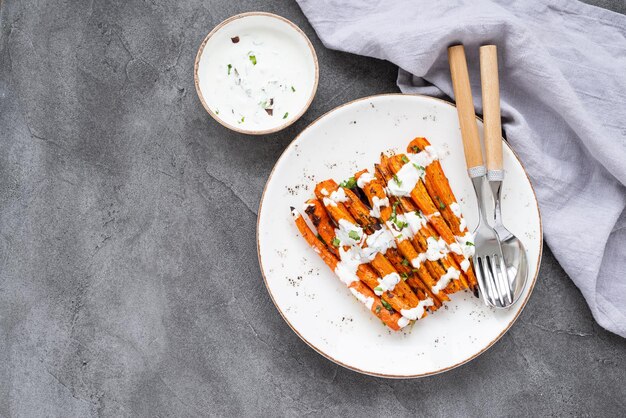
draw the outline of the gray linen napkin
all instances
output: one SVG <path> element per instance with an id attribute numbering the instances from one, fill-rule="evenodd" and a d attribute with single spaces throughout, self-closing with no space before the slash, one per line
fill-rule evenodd
<path id="1" fill-rule="evenodd" d="M 426 1 L 381 1 L 297 0 L 324 44 L 330 48 L 387 60 L 399 66 L 398 85 L 402 91 L 453 97 L 447 58 L 447 45 L 465 43 L 477 112 L 481 113 L 478 46 L 494 42 L 499 48 L 501 93 L 503 124 L 507 138 L 522 160 L 531 178 L 539 199 L 543 222 L 545 240 L 562 266 L 582 292 L 596 320 L 607 329 L 626 338 L 626 146 L 626 17 L 575 1 L 546 0 L 538 1 L 517 1 L 461 0 L 440 2 Z"/>

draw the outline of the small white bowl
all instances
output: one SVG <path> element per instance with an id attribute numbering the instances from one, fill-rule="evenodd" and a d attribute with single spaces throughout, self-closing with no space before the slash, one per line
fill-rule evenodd
<path id="1" fill-rule="evenodd" d="M 307 36 L 292 22 L 278 15 L 262 12 L 249 12 L 230 17 L 215 27 L 204 39 L 197 54 L 194 67 L 194 78 L 197 93 L 206 111 L 218 122 L 229 129 L 245 134 L 258 135 L 277 132 L 294 123 L 308 108 L 316 93 L 319 75 L 319 69 L 315 51 Z"/>

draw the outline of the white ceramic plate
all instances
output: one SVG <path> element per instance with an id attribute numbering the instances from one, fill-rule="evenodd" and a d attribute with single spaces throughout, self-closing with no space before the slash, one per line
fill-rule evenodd
<path id="1" fill-rule="evenodd" d="M 345 367 L 367 374 L 394 378 L 417 377 L 443 372 L 471 360 L 495 343 L 511 326 L 525 305 L 536 281 L 542 250 L 542 230 L 536 198 L 528 178 L 520 162 L 508 146 L 504 146 L 504 167 L 506 174 L 502 195 L 502 212 L 506 226 L 524 242 L 529 262 L 529 282 L 518 304 L 506 311 L 490 309 L 468 292 L 456 293 L 446 307 L 398 332 L 390 331 L 359 302 L 352 295 L 299 234 L 290 214 L 290 205 L 301 209 L 305 200 L 311 197 L 315 183 L 330 177 L 338 181 L 348 178 L 357 170 L 373 166 L 382 151 L 391 149 L 404 152 L 409 141 L 416 136 L 425 136 L 440 152 L 442 165 L 472 231 L 478 218 L 475 196 L 467 174 L 456 108 L 448 102 L 424 96 L 406 95 L 380 95 L 354 101 L 327 113 L 304 130 L 287 148 L 276 164 L 266 185 L 259 211 L 257 234 L 259 260 L 267 288 L 278 310 L 293 330 L 308 344 L 324 356 Z M 482 123 L 478 124 L 482 135 Z"/>
<path id="2" fill-rule="evenodd" d="M 278 15 L 262 12 L 249 12 L 230 17 L 218 25 L 206 36 L 197 53 L 194 69 L 194 78 L 197 93 L 206 111 L 223 126 L 238 132 L 257 135 L 279 131 L 295 122 L 308 109 L 317 89 L 319 70 L 315 51 L 307 36 L 292 22 Z M 267 112 L 270 101 L 272 110 Z"/>

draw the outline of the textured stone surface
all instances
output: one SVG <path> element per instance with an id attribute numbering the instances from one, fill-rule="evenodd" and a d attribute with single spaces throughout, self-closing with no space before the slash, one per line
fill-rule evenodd
<path id="1" fill-rule="evenodd" d="M 283 148 L 300 130 L 323 113 L 348 100 L 375 93 L 395 91 L 396 69 L 388 63 L 325 50 L 294 3 L 276 0 L 235 2 L 199 1 L 3 1 L 0 10 L 0 416 L 75 416 L 330 415 L 334 416 L 457 415 L 618 415 L 626 410 L 626 341 L 599 329 L 579 293 L 546 248 L 536 292 L 514 328 L 490 350 L 471 363 L 444 374 L 416 381 L 392 381 L 362 376 L 334 365 L 306 346 L 281 319 L 262 284 L 255 247 L 256 212 L 264 182 Z M 243 137 L 214 124 L 199 103 L 193 86 L 192 65 L 199 42 L 214 25 L 230 15 L 251 9 L 280 13 L 300 25 L 315 43 L 321 67 L 319 93 L 306 115 L 287 131 L 261 138 Z M 598 4 L 625 13 L 622 0 L 598 0 Z"/>

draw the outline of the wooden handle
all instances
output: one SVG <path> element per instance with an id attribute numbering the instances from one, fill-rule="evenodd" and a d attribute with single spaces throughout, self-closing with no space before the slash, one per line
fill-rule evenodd
<path id="1" fill-rule="evenodd" d="M 497 51 L 496 45 L 487 45 L 480 47 L 480 66 L 483 108 L 484 128 L 484 136 L 487 168 L 490 172 L 494 171 L 502 170 L 502 140 L 499 85 Z"/>
<path id="2" fill-rule="evenodd" d="M 465 53 L 463 45 L 457 45 L 448 48 L 448 55 L 452 81 L 455 97 L 468 171 L 470 171 L 470 176 L 475 177 L 472 172 L 478 173 L 480 170 L 472 170 L 477 167 L 482 167 L 484 172 L 484 167 L 480 142 L 471 90 Z"/>

